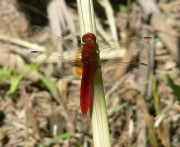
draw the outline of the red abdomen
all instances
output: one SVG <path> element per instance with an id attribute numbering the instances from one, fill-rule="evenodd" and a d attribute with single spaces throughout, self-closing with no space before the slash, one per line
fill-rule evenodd
<path id="1" fill-rule="evenodd" d="M 83 71 L 81 83 L 80 101 L 80 104 L 83 117 L 85 119 L 90 105 L 90 101 L 92 96 L 92 75 L 91 64 L 87 64 L 87 65 L 83 67 Z"/>

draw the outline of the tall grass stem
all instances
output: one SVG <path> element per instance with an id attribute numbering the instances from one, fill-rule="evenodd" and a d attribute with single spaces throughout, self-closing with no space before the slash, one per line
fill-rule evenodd
<path id="1" fill-rule="evenodd" d="M 105 102 L 105 97 L 103 85 L 101 70 L 98 70 L 92 80 L 93 80 L 93 94 L 91 106 L 90 110 L 91 116 L 92 127 L 94 144 L 95 147 L 109 147 L 111 146 L 110 141 L 109 129 L 107 116 L 107 112 Z M 78 13 L 79 17 L 80 25 L 81 36 L 88 32 L 91 32 L 94 33 L 97 37 L 96 32 L 95 18 L 94 14 L 93 1 L 91 0 L 77 0 L 78 8 Z M 97 57 L 97 61 L 99 61 L 99 57 Z"/>

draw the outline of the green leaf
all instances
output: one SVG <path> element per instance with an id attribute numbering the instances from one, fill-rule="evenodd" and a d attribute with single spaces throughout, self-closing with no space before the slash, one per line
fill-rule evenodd
<path id="1" fill-rule="evenodd" d="M 15 67 L 2 67 L 4 68 L 0 68 L 0 81 L 2 82 L 6 80 L 10 79 L 10 77 L 14 74 L 16 70 Z"/>
<path id="2" fill-rule="evenodd" d="M 177 97 L 180 102 L 180 85 L 175 84 L 173 80 L 170 78 L 168 74 L 164 73 L 165 74 L 161 74 L 161 78 L 170 86 L 174 93 Z"/>
<path id="3" fill-rule="evenodd" d="M 9 80 L 10 82 L 10 87 L 8 91 L 8 94 L 13 94 L 16 90 L 20 81 L 31 71 L 29 70 L 24 72 L 20 74 L 17 74 L 16 72 L 16 68 L 14 67 L 10 67 L 6 68 L 8 67 L 4 67 L 0 69 L 0 81 L 2 82 L 6 80 Z"/>
<path id="4" fill-rule="evenodd" d="M 31 67 L 30 69 L 20 74 L 16 75 L 10 77 L 10 89 L 8 90 L 8 94 L 12 94 L 16 91 L 19 84 L 22 79 L 32 71 Z"/>
<path id="5" fill-rule="evenodd" d="M 52 145 L 58 141 L 59 140 L 64 140 L 73 136 L 74 134 L 71 132 L 66 132 L 62 134 L 54 137 L 50 139 L 39 145 L 39 147 L 48 147 Z"/>
<path id="6" fill-rule="evenodd" d="M 120 12 L 127 12 L 127 7 L 121 4 L 120 3 L 119 8 Z"/>
<path id="7" fill-rule="evenodd" d="M 20 76 L 15 76 L 11 78 L 10 83 L 10 89 L 8 90 L 8 94 L 13 94 L 16 90 L 18 86 L 18 85 L 21 80 L 19 77 Z"/>

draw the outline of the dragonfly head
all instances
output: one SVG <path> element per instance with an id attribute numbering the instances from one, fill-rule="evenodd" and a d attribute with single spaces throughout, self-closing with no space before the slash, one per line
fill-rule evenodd
<path id="1" fill-rule="evenodd" d="M 82 36 L 82 39 L 83 43 L 90 42 L 95 43 L 96 41 L 96 36 L 92 33 L 89 32 L 87 33 Z"/>

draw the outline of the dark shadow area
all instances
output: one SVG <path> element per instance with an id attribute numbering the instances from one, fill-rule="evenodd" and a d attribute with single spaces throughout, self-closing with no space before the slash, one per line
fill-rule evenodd
<path id="1" fill-rule="evenodd" d="M 0 111 L 0 127 L 3 126 L 4 121 L 5 117 L 5 115 L 3 111 Z"/>
<path id="2" fill-rule="evenodd" d="M 49 2 L 49 0 L 17 0 L 19 9 L 24 12 L 26 17 L 27 17 L 27 20 L 29 20 L 29 25 L 32 26 L 36 25 L 39 26 L 43 26 L 47 25 L 48 21 L 47 14 L 47 6 Z"/>
<path id="3" fill-rule="evenodd" d="M 19 9 L 24 12 L 27 19 L 28 21 L 29 19 L 29 26 L 35 26 L 33 25 L 41 26 L 45 26 L 48 24 L 47 9 L 48 3 L 52 1 L 50 0 L 17 0 Z M 98 2 L 94 0 L 94 8 L 97 16 L 102 19 L 106 19 L 106 17 L 104 9 Z M 116 13 L 117 12 L 119 11 L 120 4 L 123 5 L 127 6 L 127 1 L 125 0 L 122 1 L 118 0 L 112 0 L 110 2 L 112 6 Z M 66 4 L 73 8 L 77 9 L 76 0 L 66 0 Z"/>

